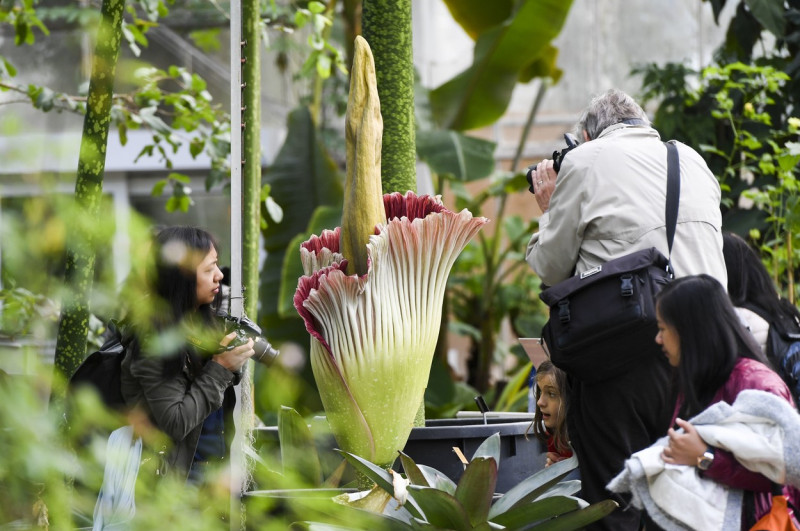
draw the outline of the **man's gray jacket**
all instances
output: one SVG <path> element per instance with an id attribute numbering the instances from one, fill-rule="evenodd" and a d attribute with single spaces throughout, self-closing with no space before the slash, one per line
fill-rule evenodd
<path id="1" fill-rule="evenodd" d="M 548 210 L 539 218 L 539 232 L 533 235 L 527 249 L 526 260 L 546 285 L 553 285 L 573 275 L 638 250 L 653 247 L 668 255 L 665 225 L 667 166 L 667 149 L 656 131 L 649 127 L 616 124 L 604 130 L 598 138 L 582 144 L 567 154 L 561 167 Z M 677 277 L 705 273 L 716 277 L 727 289 L 727 276 L 722 250 L 720 201 L 721 194 L 719 184 L 699 154 L 684 144 L 678 143 L 681 185 L 677 228 L 672 251 L 672 263 Z"/>

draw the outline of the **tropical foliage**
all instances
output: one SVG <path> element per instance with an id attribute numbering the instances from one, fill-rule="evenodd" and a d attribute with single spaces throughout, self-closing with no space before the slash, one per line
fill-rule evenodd
<path id="1" fill-rule="evenodd" d="M 800 99 L 798 48 L 800 25 L 796 3 L 748 2 L 741 1 L 729 25 L 725 43 L 716 51 L 714 64 L 698 72 L 680 64 L 646 65 L 634 71 L 643 75 L 644 98 L 661 100 L 654 121 L 664 136 L 677 138 L 692 145 L 701 147 L 703 155 L 723 187 L 723 226 L 748 238 L 760 248 L 764 259 L 782 292 L 795 300 L 794 272 L 800 259 L 798 252 L 798 232 L 800 228 L 800 207 L 798 203 L 798 163 L 800 159 L 800 139 L 796 109 Z M 726 4 L 725 0 L 711 3 L 716 17 Z M 763 46 L 765 39 L 775 38 L 775 46 Z"/>
<path id="2" fill-rule="evenodd" d="M 457 484 L 434 468 L 416 463 L 401 451 L 400 456 L 404 474 L 381 468 L 354 455 L 343 452 L 345 459 L 355 468 L 374 482 L 375 486 L 370 493 L 344 494 L 338 497 L 339 503 L 374 511 L 382 515 L 389 529 L 443 529 L 463 531 L 475 529 L 513 529 L 517 530 L 578 529 L 607 515 L 618 506 L 613 500 L 607 500 L 591 505 L 573 495 L 580 490 L 580 481 L 574 480 L 561 481 L 578 465 L 574 457 L 557 463 L 532 475 L 504 494 L 499 495 L 494 492 L 500 460 L 500 435 L 496 434 L 486 439 L 472 456 Z M 326 525 L 307 522 L 301 527 L 313 530 L 327 529 Z"/>

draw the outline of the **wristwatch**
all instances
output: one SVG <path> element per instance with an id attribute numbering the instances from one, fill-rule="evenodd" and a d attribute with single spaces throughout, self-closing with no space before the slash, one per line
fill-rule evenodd
<path id="1" fill-rule="evenodd" d="M 703 454 L 697 458 L 697 468 L 703 471 L 708 470 L 712 464 L 714 460 L 714 450 L 712 447 L 708 446 Z"/>

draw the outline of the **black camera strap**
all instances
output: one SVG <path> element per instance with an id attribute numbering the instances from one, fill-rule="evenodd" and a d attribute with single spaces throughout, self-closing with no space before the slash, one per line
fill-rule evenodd
<path id="1" fill-rule="evenodd" d="M 674 277 L 674 272 L 671 261 L 671 251 L 676 230 L 679 204 L 680 190 L 680 178 L 679 155 L 674 141 L 665 142 L 667 149 L 667 185 L 665 214 L 668 249 L 668 263 L 667 268 L 671 277 Z"/>

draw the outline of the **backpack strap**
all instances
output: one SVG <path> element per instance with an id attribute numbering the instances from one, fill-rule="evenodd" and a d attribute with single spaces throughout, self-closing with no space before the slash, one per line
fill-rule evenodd
<path id="1" fill-rule="evenodd" d="M 678 151 L 674 140 L 665 143 L 667 150 L 667 185 L 665 215 L 667 241 L 668 245 L 668 261 L 667 270 L 671 278 L 674 278 L 674 271 L 671 261 L 671 252 L 676 229 L 679 205 L 680 189 L 680 172 Z"/>

